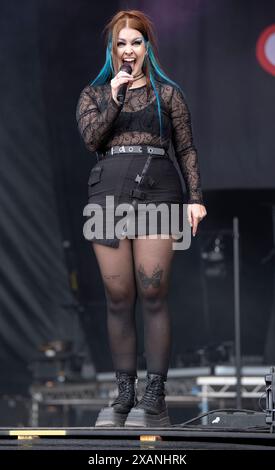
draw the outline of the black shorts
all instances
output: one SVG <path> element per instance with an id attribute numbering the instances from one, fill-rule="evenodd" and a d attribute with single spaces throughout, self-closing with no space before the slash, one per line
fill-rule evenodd
<path id="1" fill-rule="evenodd" d="M 165 215 L 168 211 L 169 220 L 171 220 L 171 211 L 173 206 L 173 214 L 178 210 L 178 229 L 182 231 L 184 197 L 180 178 L 177 170 L 169 156 L 152 156 L 151 162 L 142 183 L 138 185 L 136 178 L 140 175 L 149 156 L 148 154 L 131 154 L 127 153 L 107 157 L 98 161 L 91 170 L 88 182 L 88 203 L 98 205 L 103 217 L 103 233 L 96 232 L 92 237 L 88 238 L 94 242 L 117 248 L 122 233 L 126 234 L 117 227 L 116 232 L 110 239 L 110 234 L 106 235 L 106 219 L 117 209 L 118 205 L 123 204 L 135 206 L 132 215 L 135 221 L 129 236 L 129 224 L 126 238 L 133 238 L 133 236 L 155 234 L 168 234 L 172 235 L 179 232 L 169 225 L 168 231 L 167 224 L 162 223 L 159 214 L 160 204 L 165 202 Z M 113 219 L 116 224 L 123 219 L 125 221 L 126 212 L 122 215 L 114 215 Z M 149 214 L 155 213 L 157 222 L 149 227 Z M 138 224 L 137 218 L 143 213 L 144 218 L 147 213 L 145 224 Z M 121 227 L 125 230 L 125 224 L 121 223 Z M 107 204 L 106 196 L 109 196 Z"/>

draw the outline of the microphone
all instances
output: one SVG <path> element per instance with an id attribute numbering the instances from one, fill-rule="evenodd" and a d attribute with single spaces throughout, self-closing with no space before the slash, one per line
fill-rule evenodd
<path id="1" fill-rule="evenodd" d="M 127 83 L 123 83 L 119 88 L 117 96 L 117 100 L 118 100 L 120 104 L 122 104 L 124 103 L 127 87 L 129 82 Z M 120 71 L 124 71 L 129 74 L 132 74 L 132 68 L 130 64 L 125 62 L 124 62 L 120 68 Z"/>

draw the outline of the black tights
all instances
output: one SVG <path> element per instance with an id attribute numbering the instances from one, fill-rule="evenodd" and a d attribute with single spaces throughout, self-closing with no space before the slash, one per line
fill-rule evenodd
<path id="1" fill-rule="evenodd" d="M 147 367 L 148 372 L 166 375 L 169 365 L 171 342 L 171 321 L 168 309 L 167 298 L 170 269 L 174 251 L 172 249 L 172 239 L 150 239 L 120 240 L 119 248 L 116 249 L 95 243 L 93 245 L 104 283 L 107 305 L 107 321 L 109 338 L 114 370 L 135 373 L 137 368 L 137 337 L 135 317 L 135 307 L 137 294 L 141 301 L 144 325 L 144 339 Z"/>

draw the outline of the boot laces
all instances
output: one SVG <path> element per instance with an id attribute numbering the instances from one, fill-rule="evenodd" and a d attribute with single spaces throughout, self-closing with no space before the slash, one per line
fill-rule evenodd
<path id="1" fill-rule="evenodd" d="M 133 397 L 135 384 L 135 377 L 124 376 L 120 376 L 118 379 L 118 389 L 119 393 L 117 398 L 115 399 L 114 404 L 128 402 Z"/>
<path id="2" fill-rule="evenodd" d="M 158 378 L 155 378 L 147 384 L 144 395 L 143 396 L 139 402 L 139 404 L 149 405 L 150 406 L 154 404 L 158 398 L 160 398 L 164 397 L 164 385 L 163 381 Z"/>

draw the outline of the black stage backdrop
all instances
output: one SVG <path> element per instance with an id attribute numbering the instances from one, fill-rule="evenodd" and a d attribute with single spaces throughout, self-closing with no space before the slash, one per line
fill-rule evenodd
<path id="1" fill-rule="evenodd" d="M 192 111 L 194 134 L 199 153 L 205 189 L 260 188 L 274 188 L 274 164 L 275 144 L 273 135 L 274 107 L 275 95 L 274 76 L 264 71 L 259 64 L 256 57 L 256 46 L 258 38 L 264 29 L 275 22 L 275 2 L 267 0 L 208 0 L 173 0 L 169 3 L 165 0 L 122 1 L 122 6 L 132 6 L 142 9 L 152 17 L 156 26 L 161 59 L 169 76 L 180 84 L 185 92 Z"/>
<path id="2" fill-rule="evenodd" d="M 210 288 L 205 277 L 205 267 L 201 265 L 201 251 L 204 247 L 203 227 L 215 235 L 221 227 L 220 221 L 230 228 L 233 215 L 240 215 L 243 238 L 242 283 L 244 353 L 261 354 L 264 348 L 267 321 L 272 295 L 270 264 L 261 261 L 272 247 L 271 205 L 274 201 L 274 119 L 275 77 L 261 68 L 256 57 L 257 40 L 264 29 L 275 22 L 275 1 L 215 0 L 162 0 L 117 2 L 81 0 L 25 0 L 2 0 L 0 5 L 1 95 L 0 133 L 1 178 L 0 191 L 2 214 L 0 221 L 1 250 L 0 333 L 0 354 L 4 381 L 19 380 L 19 370 L 25 375 L 27 363 L 34 357 L 40 344 L 53 339 L 70 339 L 82 349 L 89 345 L 98 369 L 111 368 L 106 342 L 105 309 L 102 283 L 92 250 L 82 236 L 83 210 L 86 200 L 86 184 L 89 172 L 96 159 L 87 152 L 77 132 L 75 120 L 75 107 L 80 91 L 97 73 L 104 62 L 105 52 L 101 32 L 107 20 L 120 8 L 142 9 L 151 16 L 156 28 L 162 64 L 168 75 L 183 87 L 191 110 L 195 143 L 198 149 L 204 190 L 209 216 L 189 251 L 178 253 L 175 261 L 171 286 L 171 302 L 175 326 L 173 365 L 184 363 L 184 349 L 193 350 L 206 343 L 233 340 L 232 267 L 229 260 L 227 268 L 228 278 L 219 278 Z M 219 285 L 222 279 L 225 283 L 222 292 Z M 84 324 L 85 338 L 81 332 Z"/>

